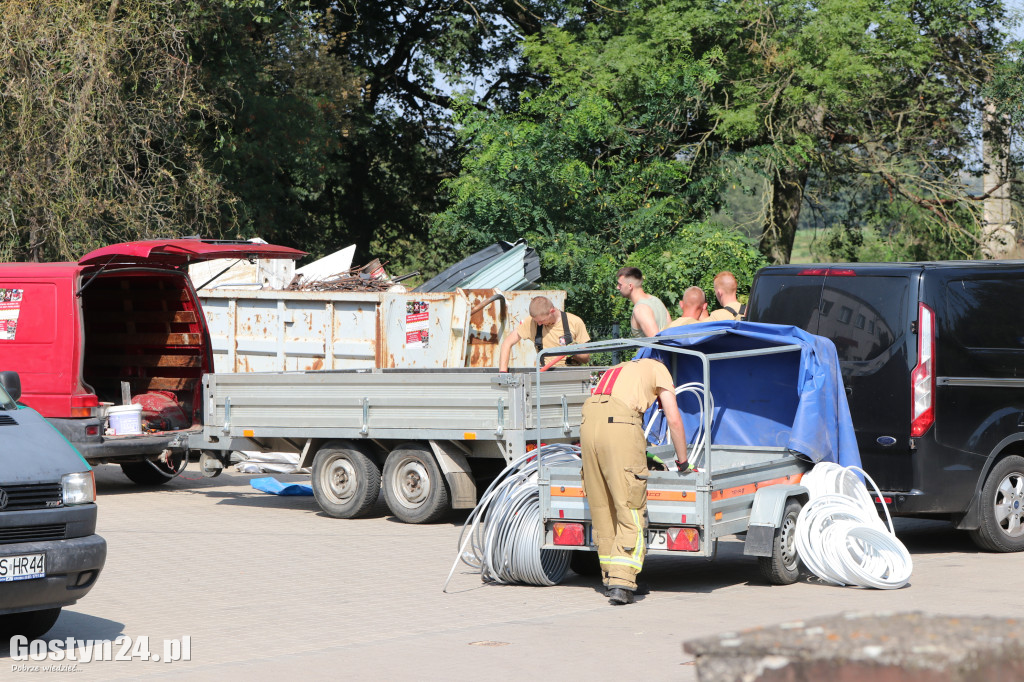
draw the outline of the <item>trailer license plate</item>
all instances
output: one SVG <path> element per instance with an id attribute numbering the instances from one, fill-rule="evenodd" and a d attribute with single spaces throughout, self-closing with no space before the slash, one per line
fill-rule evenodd
<path id="1" fill-rule="evenodd" d="M 38 554 L 0 557 L 0 582 L 7 582 L 45 577 L 45 554 Z"/>
<path id="2" fill-rule="evenodd" d="M 662 529 L 648 529 L 647 534 L 648 550 L 661 549 L 667 549 L 667 542 L 666 531 Z"/>

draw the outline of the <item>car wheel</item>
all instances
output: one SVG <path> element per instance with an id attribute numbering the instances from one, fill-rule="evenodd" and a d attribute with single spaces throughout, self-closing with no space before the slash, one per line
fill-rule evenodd
<path id="1" fill-rule="evenodd" d="M 179 453 L 171 458 L 172 469 L 167 463 L 153 459 L 136 462 L 126 462 L 120 463 L 121 470 L 130 480 L 139 485 L 149 487 L 163 485 L 177 476 L 183 465 L 183 455 Z"/>
<path id="2" fill-rule="evenodd" d="M 57 608 L 0 615 L 0 636 L 5 640 L 20 634 L 30 640 L 41 637 L 55 625 L 61 613 L 61 608 Z"/>
<path id="3" fill-rule="evenodd" d="M 1024 457 L 1013 455 L 1005 458 L 996 463 L 987 476 L 981 491 L 980 508 L 981 524 L 978 529 L 970 531 L 971 539 L 982 549 L 997 552 L 1015 552 L 1024 550 Z"/>

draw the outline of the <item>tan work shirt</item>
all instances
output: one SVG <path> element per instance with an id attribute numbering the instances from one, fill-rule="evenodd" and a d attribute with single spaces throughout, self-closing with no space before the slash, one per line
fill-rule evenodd
<path id="1" fill-rule="evenodd" d="M 543 349 L 566 345 L 566 341 L 560 312 L 554 325 L 544 326 L 542 345 Z M 566 316 L 572 336 L 572 344 L 587 343 L 590 339 L 585 325 L 581 318 L 571 313 L 566 312 Z M 531 317 L 527 317 L 514 331 L 523 339 L 531 343 L 536 339 L 537 325 Z M 564 358 L 555 365 L 564 366 L 566 362 Z M 552 356 L 545 356 L 550 360 Z"/>
<path id="2" fill-rule="evenodd" d="M 668 328 L 687 325 L 696 323 L 699 321 L 691 317 L 685 316 L 676 319 L 669 323 Z"/>
<path id="3" fill-rule="evenodd" d="M 735 311 L 730 307 L 721 307 L 710 313 L 709 321 L 733 321 L 742 319 L 738 312 L 742 304 L 735 304 Z"/>
<path id="4" fill-rule="evenodd" d="M 621 368 L 611 391 L 611 396 L 621 401 L 641 415 L 645 412 L 656 399 L 660 390 L 674 390 L 672 379 L 668 369 L 664 364 L 656 360 L 646 358 L 639 360 L 626 362 L 609 369 L 606 374 Z"/>

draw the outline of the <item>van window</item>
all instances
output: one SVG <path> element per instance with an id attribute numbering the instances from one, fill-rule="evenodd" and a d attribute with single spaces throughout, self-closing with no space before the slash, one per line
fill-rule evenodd
<path id="1" fill-rule="evenodd" d="M 874 359 L 889 349 L 895 342 L 904 328 L 909 294 L 909 281 L 907 277 L 891 276 L 830 276 L 826 278 L 818 313 L 817 334 L 831 339 L 835 343 L 840 360 L 860 362 Z"/>
<path id="2" fill-rule="evenodd" d="M 1024 317 L 1020 313 L 1019 305 L 1024 298 L 1024 279 L 989 279 L 951 280 L 946 287 L 946 311 L 947 323 L 956 341 L 966 348 L 1024 351 Z"/>
<path id="3" fill-rule="evenodd" d="M 780 275 L 760 275 L 753 289 L 753 293 L 748 309 L 747 319 L 752 321 L 795 326 L 811 333 L 816 333 L 816 314 L 819 304 L 824 276 Z"/>

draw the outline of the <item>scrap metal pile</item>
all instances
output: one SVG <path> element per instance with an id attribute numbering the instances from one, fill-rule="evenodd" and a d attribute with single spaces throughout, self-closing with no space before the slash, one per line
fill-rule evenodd
<path id="1" fill-rule="evenodd" d="M 337 291 L 360 292 L 383 292 L 391 290 L 399 280 L 419 274 L 418 272 L 393 279 L 389 277 L 379 259 L 375 259 L 367 265 L 353 268 L 333 274 L 314 278 L 298 273 L 286 289 L 293 291 Z"/>

